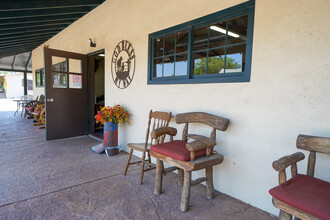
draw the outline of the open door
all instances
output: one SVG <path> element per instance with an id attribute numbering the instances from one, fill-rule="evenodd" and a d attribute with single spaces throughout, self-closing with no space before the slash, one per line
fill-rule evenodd
<path id="1" fill-rule="evenodd" d="M 87 104 L 87 57 L 86 55 L 63 51 L 46 48 L 44 48 L 45 70 L 45 85 L 46 107 L 46 140 L 51 140 L 78 136 L 87 134 L 88 127 Z"/>

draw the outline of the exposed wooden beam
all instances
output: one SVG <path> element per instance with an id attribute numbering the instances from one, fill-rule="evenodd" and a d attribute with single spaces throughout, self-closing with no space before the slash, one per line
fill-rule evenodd
<path id="1" fill-rule="evenodd" d="M 34 36 L 38 36 L 47 35 L 54 34 L 54 35 L 58 33 L 57 31 L 52 31 L 50 32 L 44 33 L 40 33 L 26 34 L 17 36 L 5 37 L 0 37 L 0 40 L 14 39 L 18 39 Z"/>
<path id="2" fill-rule="evenodd" d="M 0 66 L 0 71 L 13 72 L 23 72 L 32 73 L 32 71 L 26 70 L 22 69 L 24 70 L 20 69 L 15 69 L 1 68 Z"/>
<path id="3" fill-rule="evenodd" d="M 104 0 L 65 0 L 67 1 L 59 0 L 28 0 L 30 1 L 22 0 L 11 0 L 7 1 L 1 1 L 0 4 L 1 11 L 9 11 L 30 10 L 37 10 L 43 8 L 58 8 L 73 7 L 92 6 L 96 6 L 104 2 Z"/>
<path id="4" fill-rule="evenodd" d="M 4 46 L 0 47 L 0 51 L 3 50 L 8 50 L 8 49 L 10 50 L 12 48 L 22 48 L 20 47 L 25 48 L 30 48 L 34 47 L 33 48 L 40 45 L 40 43 L 38 42 L 36 43 L 24 44 L 16 45 L 8 46 Z"/>
<path id="5" fill-rule="evenodd" d="M 43 23 L 46 23 L 56 21 L 70 21 L 72 22 L 80 18 L 80 16 L 76 14 L 72 15 L 64 15 L 52 16 L 51 18 L 47 17 L 33 18 L 23 18 L 11 20 L 10 19 L 4 20 L 3 19 L 0 23 L 0 27 L 4 25 L 23 24 Z"/>
<path id="6" fill-rule="evenodd" d="M 59 26 L 43 27 L 31 28 L 27 28 L 19 30 L 12 30 L 1 32 L 0 33 L 0 37 L 2 36 L 19 35 L 27 33 L 35 33 L 42 32 L 55 31 L 59 32 L 68 26 L 61 25 Z"/>
<path id="7" fill-rule="evenodd" d="M 16 62 L 17 55 L 14 55 L 12 65 L 11 64 L 12 68 L 13 70 Z"/>
<path id="8" fill-rule="evenodd" d="M 17 42 L 8 43 L 4 43 L 0 44 L 0 48 L 5 47 L 17 46 L 22 45 L 26 45 L 34 43 L 38 43 L 41 44 L 45 42 L 45 41 L 38 39 L 36 40 L 24 40 Z"/>
<path id="9" fill-rule="evenodd" d="M 44 17 L 49 17 L 61 15 L 84 14 L 88 13 L 91 9 L 90 7 L 76 7 L 78 8 L 73 8 L 53 9 L 33 10 L 29 11 L 13 11 L 1 12 L 0 15 L 0 20 L 13 19 L 29 18 Z"/>
<path id="10" fill-rule="evenodd" d="M 46 41 L 54 35 L 55 34 L 50 34 L 52 35 L 48 35 L 37 37 L 39 36 L 35 37 L 28 37 L 21 39 L 14 39 L 6 41 L 0 41 L 0 45 L 5 45 L 18 43 L 27 42 L 35 40 L 39 40 L 44 42 Z"/>
<path id="11" fill-rule="evenodd" d="M 24 29 L 28 28 L 28 29 L 32 28 L 49 27 L 54 26 L 58 26 L 62 25 L 66 26 L 72 23 L 72 21 L 50 21 L 48 22 L 36 23 L 18 24 L 6 25 L 0 26 L 0 33 L 1 31 L 16 30 Z"/>
<path id="12" fill-rule="evenodd" d="M 26 72 L 28 69 L 28 67 L 32 61 L 32 50 L 29 55 L 29 56 L 25 69 L 26 67 Z"/>

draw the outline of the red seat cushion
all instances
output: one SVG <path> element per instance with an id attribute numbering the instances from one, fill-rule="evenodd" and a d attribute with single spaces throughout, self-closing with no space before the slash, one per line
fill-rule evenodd
<path id="1" fill-rule="evenodd" d="M 330 220 L 330 183 L 310 176 L 304 175 L 296 175 L 296 176 L 274 188 L 272 188 L 269 192 L 272 196 L 285 203 L 301 210 L 308 213 L 325 220 Z"/>
<path id="2" fill-rule="evenodd" d="M 27 111 L 31 111 L 32 107 L 25 107 L 26 112 Z"/>
<path id="3" fill-rule="evenodd" d="M 42 112 L 40 111 L 34 111 L 35 114 L 40 114 Z"/>
<path id="4" fill-rule="evenodd" d="M 187 142 L 178 140 L 174 141 L 161 144 L 151 146 L 150 150 L 160 154 L 165 155 L 177 160 L 186 161 L 190 160 L 190 153 L 186 147 Z M 206 155 L 206 149 L 203 149 L 196 151 L 195 159 L 196 158 Z"/>

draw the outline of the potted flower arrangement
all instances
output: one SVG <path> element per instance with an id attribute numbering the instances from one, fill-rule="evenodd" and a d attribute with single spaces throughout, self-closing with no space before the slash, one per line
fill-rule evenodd
<path id="1" fill-rule="evenodd" d="M 126 110 L 122 105 L 116 105 L 112 107 L 106 106 L 108 107 L 103 107 L 97 114 L 95 117 L 95 121 L 104 125 L 104 133 L 103 144 L 104 150 L 103 148 L 102 153 L 105 149 L 107 155 L 110 156 L 118 154 L 118 126 L 121 126 L 121 124 L 130 124 L 129 121 L 129 114 Z"/>

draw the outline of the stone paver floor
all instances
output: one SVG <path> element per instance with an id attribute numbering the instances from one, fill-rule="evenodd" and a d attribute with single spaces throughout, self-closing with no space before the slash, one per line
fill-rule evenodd
<path id="1" fill-rule="evenodd" d="M 177 185 L 176 174 L 172 173 L 165 176 L 163 182 L 163 193 L 157 197 L 153 192 L 155 171 L 145 173 L 144 184 L 139 186 L 139 171 L 138 167 L 131 166 L 127 176 L 122 175 L 128 154 L 122 151 L 118 156 L 109 157 L 92 153 L 90 148 L 100 142 L 87 136 L 45 142 L 45 131 L 32 126 L 32 120 L 25 119 L 18 116 L 13 116 L 13 112 L 0 111 L 0 219 L 276 219 L 267 213 L 217 191 L 213 201 L 206 198 L 205 186 L 200 184 L 191 188 L 190 208 L 186 214 L 179 211 L 181 187 Z"/>

